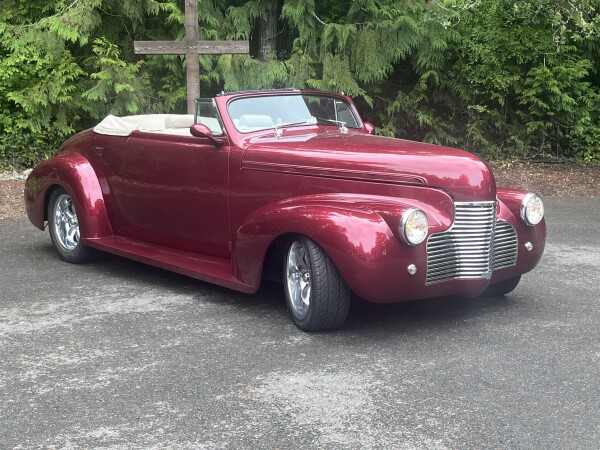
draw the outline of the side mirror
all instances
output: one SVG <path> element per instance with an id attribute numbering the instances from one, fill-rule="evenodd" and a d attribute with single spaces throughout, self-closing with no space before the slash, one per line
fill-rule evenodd
<path id="1" fill-rule="evenodd" d="M 212 136 L 212 132 L 209 127 L 203 124 L 199 123 L 194 123 L 190 128 L 190 133 L 194 136 L 208 139 L 212 144 L 218 147 L 222 145 L 222 142 L 218 141 Z"/>
<path id="2" fill-rule="evenodd" d="M 368 134 L 372 134 L 375 129 L 375 127 L 372 123 L 368 122 L 364 122 L 364 129 L 366 130 Z"/>

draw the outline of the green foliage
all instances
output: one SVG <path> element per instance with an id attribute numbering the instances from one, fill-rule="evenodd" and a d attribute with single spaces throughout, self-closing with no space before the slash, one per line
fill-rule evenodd
<path id="1" fill-rule="evenodd" d="M 524 116 L 523 121 L 526 125 L 526 132 L 540 141 L 540 150 L 550 151 L 555 150 L 557 157 L 569 151 L 568 146 L 584 149 L 590 127 L 598 112 L 598 105 L 600 98 L 597 91 L 590 89 L 590 83 L 585 81 L 592 66 L 591 62 L 587 60 L 577 60 L 567 65 L 533 67 L 525 77 L 523 88 L 518 93 L 519 105 L 525 107 L 519 112 Z"/>
<path id="2" fill-rule="evenodd" d="M 286 68 L 284 63 L 276 60 L 260 61 L 245 55 L 223 55 L 219 58 L 218 65 L 218 70 L 222 74 L 224 85 L 224 90 L 230 91 L 234 91 L 280 87 L 285 87 L 288 78 Z"/>
<path id="3" fill-rule="evenodd" d="M 95 56 L 89 58 L 88 67 L 97 70 L 90 74 L 90 79 L 95 81 L 94 85 L 82 94 L 83 99 L 88 100 L 85 109 L 91 117 L 99 119 L 109 114 L 118 115 L 134 114 L 146 109 L 151 89 L 149 82 L 149 77 L 147 73 L 140 73 L 144 65 L 144 61 L 128 64 L 120 58 L 120 52 L 118 46 L 103 38 L 94 39 L 93 50 Z"/>
<path id="4" fill-rule="evenodd" d="M 410 137 L 466 148 L 489 157 L 566 157 L 592 162 L 600 160 L 597 126 L 600 111 L 598 58 L 599 54 L 600 20 L 597 13 L 600 2 L 594 1 L 573 3 L 559 0 L 529 1 L 496 0 L 487 2 L 445 2 L 450 13 L 443 19 L 425 9 L 419 23 L 429 23 L 418 47 L 405 61 L 412 63 L 412 71 L 396 68 L 399 84 L 391 86 L 395 98 L 388 102 L 381 119 L 385 130 L 400 130 Z"/>
<path id="5" fill-rule="evenodd" d="M 52 16 L 42 19 L 36 23 L 17 26 L 7 23 L 6 19 L 22 20 L 23 7 L 14 6 L 3 11 L 3 21 L 0 27 L 0 162 L 1 166 L 13 166 L 30 165 L 49 155 L 52 147 L 66 136 L 74 132 L 74 118 L 69 113 L 70 108 L 77 108 L 77 100 L 74 96 L 77 82 L 84 76 L 84 72 L 65 45 L 65 41 L 78 42 L 84 41 L 80 32 L 94 20 L 88 17 L 80 22 L 76 20 L 77 14 L 71 13 L 61 16 Z M 58 22 L 63 23 L 73 20 L 73 26 L 69 31 L 59 30 Z"/>
<path id="6" fill-rule="evenodd" d="M 12 166 L 30 166 L 49 156 L 66 137 L 81 129 L 92 125 L 107 114 L 129 114 L 157 110 L 172 110 L 185 103 L 185 93 L 165 92 L 155 86 L 182 89 L 183 72 L 180 61 L 171 65 L 167 62 L 154 62 L 152 74 L 145 68 L 150 65 L 132 55 L 132 30 L 139 30 L 140 38 L 145 38 L 145 21 L 158 20 L 167 24 L 156 37 L 165 37 L 170 31 L 168 23 L 182 21 L 183 16 L 175 3 L 124 1 L 81 0 L 31 1 L 5 0 L 0 16 L 0 167 L 5 168 Z"/>
<path id="7" fill-rule="evenodd" d="M 281 87 L 304 87 L 345 92 L 356 99 L 367 119 L 376 123 L 379 133 L 466 148 L 489 157 L 553 157 L 600 163 L 600 0 L 451 0 L 398 2 L 394 0 L 229 0 L 223 1 L 203 0 L 198 8 L 201 39 L 250 39 L 253 52 L 259 45 L 259 27 L 275 6 L 278 16 L 277 52 L 264 60 L 242 55 L 200 56 L 200 80 L 203 96 L 221 91 Z M 140 56 L 133 54 L 133 40 L 184 40 L 184 0 L 4 0 L 0 13 L 0 166 L 29 166 L 48 156 L 66 136 L 96 123 L 103 115 L 185 111 L 186 104 L 184 55 Z"/>

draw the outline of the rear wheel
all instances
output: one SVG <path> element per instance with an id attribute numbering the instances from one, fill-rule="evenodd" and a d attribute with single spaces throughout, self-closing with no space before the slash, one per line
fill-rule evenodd
<path id="1" fill-rule="evenodd" d="M 93 256 L 93 250 L 81 244 L 80 239 L 80 231 L 78 219 L 74 204 L 69 194 L 62 188 L 58 188 L 52 192 L 49 200 L 48 213 L 48 219 L 50 234 L 52 242 L 60 257 L 64 260 L 71 263 L 81 263 L 91 260 Z"/>
<path id="2" fill-rule="evenodd" d="M 516 288 L 520 281 L 521 276 L 517 276 L 512 278 L 511 278 L 492 285 L 487 288 L 482 295 L 484 297 L 489 297 L 502 296 L 507 294 L 511 292 Z"/>
<path id="3" fill-rule="evenodd" d="M 296 237 L 289 245 L 284 264 L 284 287 L 287 305 L 293 322 L 303 331 L 319 331 L 339 328 L 344 322 L 348 314 L 351 293 L 335 266 L 323 250 L 313 241 L 305 237 Z"/>

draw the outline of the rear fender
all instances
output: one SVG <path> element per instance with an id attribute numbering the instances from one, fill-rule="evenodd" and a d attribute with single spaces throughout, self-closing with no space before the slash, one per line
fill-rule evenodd
<path id="1" fill-rule="evenodd" d="M 66 154 L 60 154 L 38 165 L 30 174 L 25 185 L 25 202 L 28 217 L 35 226 L 43 230 L 47 219 L 47 203 L 52 190 L 56 185 L 64 188 L 73 200 L 77 213 L 82 238 L 93 238 L 111 236 L 112 231 L 105 206 L 104 199 L 100 183 L 93 168 L 84 156 L 78 153 L 70 153 Z"/>
<path id="2" fill-rule="evenodd" d="M 445 193 L 438 191 L 439 200 L 433 203 L 436 207 L 409 199 L 350 194 L 332 194 L 298 197 L 269 205 L 253 213 L 236 232 L 234 252 L 236 275 L 247 284 L 257 287 L 260 283 L 265 255 L 271 243 L 280 236 L 292 233 L 307 236 L 321 246 L 332 260 L 351 289 L 359 296 L 367 299 L 378 282 L 383 282 L 390 273 L 398 270 L 398 262 L 403 260 L 422 261 L 425 256 L 425 243 L 415 246 L 409 246 L 400 241 L 398 226 L 403 213 L 408 209 L 417 207 L 423 209 L 428 215 L 431 234 L 450 228 L 453 218 L 453 200 Z"/>

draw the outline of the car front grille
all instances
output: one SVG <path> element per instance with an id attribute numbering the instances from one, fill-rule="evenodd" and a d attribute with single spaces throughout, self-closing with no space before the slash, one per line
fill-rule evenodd
<path id="1" fill-rule="evenodd" d="M 493 241 L 493 249 L 492 270 L 508 267 L 515 265 L 517 259 L 518 243 L 517 234 L 514 228 L 510 223 L 502 221 L 496 222 Z"/>
<path id="2" fill-rule="evenodd" d="M 431 283 L 450 279 L 489 278 L 492 270 L 516 264 L 517 250 L 517 236 L 513 226 L 505 222 L 495 223 L 496 202 L 479 202 L 475 203 L 457 202 L 455 206 L 455 220 L 450 229 L 441 233 L 432 234 L 429 238 L 427 244 L 427 271 L 426 282 Z"/>

